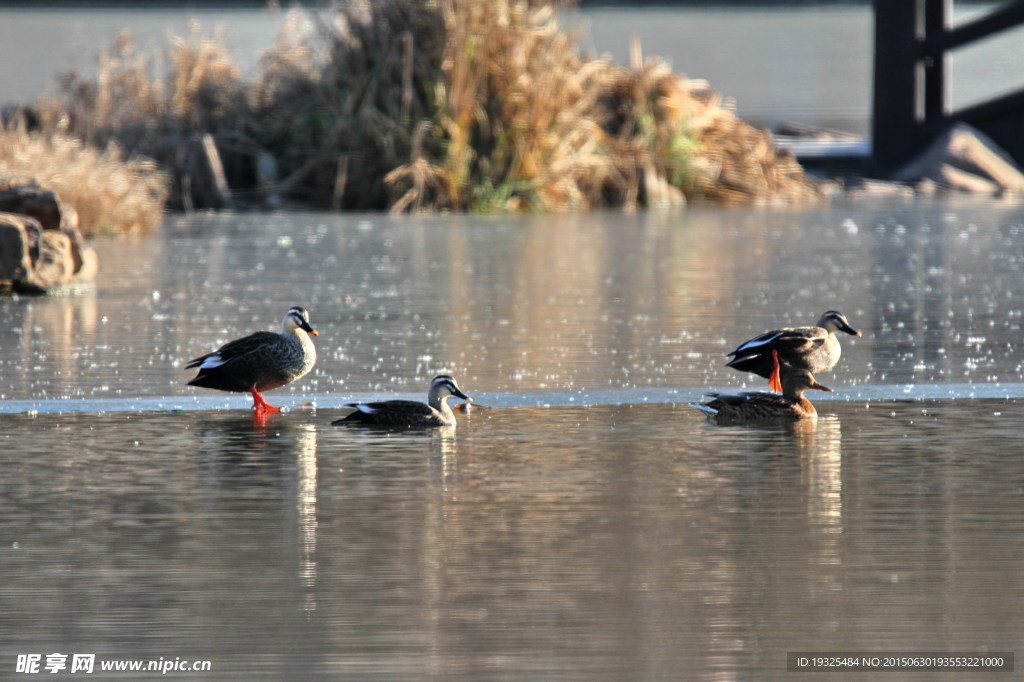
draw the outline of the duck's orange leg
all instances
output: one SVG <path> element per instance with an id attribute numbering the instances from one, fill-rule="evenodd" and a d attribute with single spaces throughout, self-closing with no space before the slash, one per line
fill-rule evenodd
<path id="1" fill-rule="evenodd" d="M 778 354 L 776 350 L 772 350 L 773 368 L 769 378 L 769 385 L 771 389 L 777 392 L 781 392 L 782 390 L 780 374 L 780 366 L 778 358 Z"/>
<path id="2" fill-rule="evenodd" d="M 280 408 L 267 403 L 266 401 L 259 391 L 258 391 L 254 385 L 250 390 L 253 398 L 253 409 L 257 411 L 257 413 L 266 412 L 279 412 Z"/>

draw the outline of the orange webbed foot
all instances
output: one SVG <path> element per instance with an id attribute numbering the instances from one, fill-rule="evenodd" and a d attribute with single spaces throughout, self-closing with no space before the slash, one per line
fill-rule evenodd
<path id="1" fill-rule="evenodd" d="M 772 390 L 780 393 L 782 390 L 780 374 L 780 366 L 777 351 L 773 350 L 772 352 L 773 364 L 773 368 L 769 378 L 769 385 Z"/>
<path id="2" fill-rule="evenodd" d="M 250 388 L 253 399 L 253 408 L 257 413 L 270 412 L 280 412 L 280 408 L 267 403 L 264 398 L 255 387 Z"/>

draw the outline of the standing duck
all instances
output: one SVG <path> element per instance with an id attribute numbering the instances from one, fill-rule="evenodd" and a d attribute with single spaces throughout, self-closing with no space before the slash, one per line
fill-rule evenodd
<path id="1" fill-rule="evenodd" d="M 354 410 L 343 418 L 332 422 L 333 425 L 365 424 L 386 427 L 427 427 L 456 426 L 455 415 L 446 402 L 450 395 L 468 401 L 473 400 L 461 391 L 453 378 L 447 375 L 439 375 L 432 380 L 428 393 L 428 404 L 415 401 L 401 400 L 347 404 Z"/>
<path id="2" fill-rule="evenodd" d="M 841 347 L 835 335 L 839 330 L 854 336 L 861 336 L 860 332 L 850 326 L 843 314 L 835 310 L 824 312 L 815 327 L 783 328 L 766 332 L 740 345 L 727 355 L 733 358 L 726 365 L 740 371 L 753 373 L 769 379 L 769 386 L 776 391 L 782 390 L 777 364 L 773 360 L 772 352 L 776 351 L 780 362 L 815 374 L 831 370 L 840 359 Z"/>
<path id="3" fill-rule="evenodd" d="M 782 394 L 765 392 L 743 392 L 734 394 L 708 393 L 712 400 L 705 403 L 689 403 L 711 417 L 727 421 L 755 421 L 777 419 L 797 420 L 816 417 L 817 413 L 812 403 L 803 395 L 806 390 L 811 389 L 831 392 L 831 389 L 818 383 L 809 371 L 782 363 L 781 370 Z"/>
<path id="4" fill-rule="evenodd" d="M 296 306 L 289 309 L 282 321 L 282 333 L 261 331 L 225 344 L 215 351 L 190 361 L 185 368 L 199 368 L 199 373 L 188 385 L 233 392 L 251 392 L 254 408 L 258 413 L 281 410 L 266 402 L 261 392 L 278 388 L 299 379 L 311 370 L 316 360 L 316 350 L 309 336 L 319 334 L 310 324 L 308 312 L 303 307 Z"/>

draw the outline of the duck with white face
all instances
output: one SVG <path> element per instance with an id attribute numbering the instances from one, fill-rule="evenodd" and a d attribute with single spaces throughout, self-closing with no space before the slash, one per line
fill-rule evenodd
<path id="1" fill-rule="evenodd" d="M 841 348 L 835 333 L 842 331 L 853 336 L 861 336 L 860 332 L 850 326 L 845 316 L 837 311 L 831 310 L 824 313 L 815 327 L 782 328 L 768 331 L 741 344 L 727 355 L 732 358 L 726 365 L 743 372 L 750 372 L 769 379 L 769 386 L 776 391 L 782 391 L 782 386 L 776 364 L 773 359 L 773 351 L 777 353 L 779 362 L 816 374 L 831 370 L 837 363 L 841 354 Z"/>
<path id="2" fill-rule="evenodd" d="M 439 375 L 434 378 L 429 387 L 427 403 L 404 400 L 394 400 L 364 403 L 351 403 L 346 406 L 353 408 L 352 412 L 341 419 L 333 421 L 331 425 L 346 425 L 361 424 L 395 428 L 432 427 L 456 427 L 455 415 L 446 400 L 452 396 L 467 401 L 473 400 L 458 387 L 454 379 L 448 375 Z"/>
<path id="3" fill-rule="evenodd" d="M 287 385 L 307 374 L 316 363 L 316 351 L 310 337 L 319 334 L 311 325 L 308 312 L 304 307 L 296 306 L 289 309 L 282 320 L 281 333 L 262 331 L 228 342 L 215 351 L 191 360 L 185 368 L 198 368 L 199 374 L 190 381 L 189 385 L 231 392 L 251 392 L 254 408 L 258 413 L 279 411 L 281 409 L 266 402 L 261 392 Z"/>

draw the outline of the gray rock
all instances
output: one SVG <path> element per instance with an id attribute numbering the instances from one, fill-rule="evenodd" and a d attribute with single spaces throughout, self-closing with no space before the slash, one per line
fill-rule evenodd
<path id="1" fill-rule="evenodd" d="M 27 215 L 36 219 L 45 230 L 59 230 L 64 226 L 62 218 L 63 212 L 63 207 L 57 196 L 53 191 L 45 189 L 33 181 L 16 181 L 0 190 L 0 211 Z"/>
<path id="2" fill-rule="evenodd" d="M 35 182 L 9 178 L 0 178 L 0 234 L 0 291 L 17 291 L 27 293 L 48 293 L 68 285 L 82 284 L 94 280 L 99 269 L 95 252 L 86 245 L 79 229 L 77 213 L 69 206 L 64 205 L 55 193 L 40 186 Z"/>
<path id="3" fill-rule="evenodd" d="M 0 212 L 0 282 L 5 282 L 9 288 L 11 283 L 26 279 L 32 269 L 32 255 L 33 247 L 37 247 L 42 228 L 35 219 L 24 215 Z"/>
<path id="4" fill-rule="evenodd" d="M 69 284 L 74 274 L 74 261 L 71 254 L 72 246 L 70 238 L 59 230 L 43 230 L 40 237 L 39 256 L 28 276 L 14 283 L 15 290 L 26 293 L 47 293 Z"/>
<path id="5" fill-rule="evenodd" d="M 989 138 L 979 131 L 964 123 L 957 123 L 934 141 L 930 147 L 895 174 L 891 179 L 898 182 L 917 183 L 929 180 L 937 189 L 984 194 L 1024 193 L 1024 174 L 1016 166 L 1010 157 Z"/>

